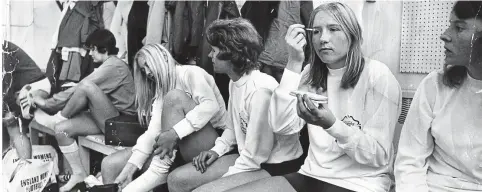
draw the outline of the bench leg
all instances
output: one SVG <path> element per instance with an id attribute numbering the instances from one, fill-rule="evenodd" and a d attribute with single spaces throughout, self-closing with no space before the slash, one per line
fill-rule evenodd
<path id="1" fill-rule="evenodd" d="M 29 127 L 31 144 L 34 145 L 39 145 L 39 131 L 30 127 Z"/>
<path id="2" fill-rule="evenodd" d="M 90 153 L 88 148 L 84 147 L 81 145 L 79 145 L 79 152 L 82 164 L 88 176 L 89 174 L 90 176 Z"/>

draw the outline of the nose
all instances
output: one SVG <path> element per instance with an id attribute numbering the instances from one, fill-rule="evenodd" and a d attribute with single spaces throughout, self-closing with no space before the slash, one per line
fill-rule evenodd
<path id="1" fill-rule="evenodd" d="M 90 50 L 92 51 L 89 51 L 89 55 L 92 56 L 93 55 L 92 52 L 94 51 Z"/>
<path id="2" fill-rule="evenodd" d="M 445 42 L 450 42 L 451 40 L 451 38 L 448 33 L 449 29 L 446 29 L 442 35 L 440 37 L 441 40 Z"/>
<path id="3" fill-rule="evenodd" d="M 330 32 L 322 31 L 319 33 L 321 34 L 319 39 L 320 41 L 320 43 L 324 44 L 328 42 L 329 42 L 329 40 L 331 36 L 332 35 L 328 33 Z"/>

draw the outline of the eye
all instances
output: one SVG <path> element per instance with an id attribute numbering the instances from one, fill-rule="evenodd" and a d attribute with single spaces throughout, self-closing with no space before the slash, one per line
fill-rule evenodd
<path id="1" fill-rule="evenodd" d="M 330 31 L 340 31 L 340 28 L 336 27 L 332 27 L 331 26 Z"/>
<path id="2" fill-rule="evenodd" d="M 459 26 L 455 26 L 455 28 L 457 32 L 461 32 L 463 29 L 463 28 Z"/>
<path id="3" fill-rule="evenodd" d="M 322 32 L 320 30 L 316 29 L 314 29 L 313 32 L 313 34 L 320 34 Z"/>

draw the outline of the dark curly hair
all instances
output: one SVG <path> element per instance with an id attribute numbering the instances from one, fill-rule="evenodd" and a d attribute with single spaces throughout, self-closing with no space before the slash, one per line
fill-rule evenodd
<path id="1" fill-rule="evenodd" d="M 225 20 L 223 19 L 215 21 L 209 25 L 206 31 L 207 42 L 212 46 L 219 48 L 220 52 L 217 56 L 218 59 L 223 60 L 229 60 L 233 64 L 234 70 L 237 74 L 243 75 L 255 69 L 258 69 L 260 65 L 258 64 L 257 60 L 263 49 L 262 39 L 252 24 L 248 20 L 240 18 L 233 19 Z"/>
<path id="2" fill-rule="evenodd" d="M 92 49 L 94 46 L 97 47 L 98 52 L 103 54 L 107 52 L 108 55 L 114 55 L 118 54 L 119 50 L 116 46 L 116 41 L 115 37 L 113 33 L 106 29 L 97 29 L 88 36 L 87 38 L 84 46 L 89 49 Z"/>

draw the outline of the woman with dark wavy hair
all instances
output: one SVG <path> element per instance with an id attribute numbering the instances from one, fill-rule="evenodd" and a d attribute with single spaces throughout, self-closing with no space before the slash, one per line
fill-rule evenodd
<path id="1" fill-rule="evenodd" d="M 482 175 L 482 42 L 482 1 L 460 1 L 455 3 L 450 16 L 450 25 L 440 37 L 444 42 L 445 54 L 445 69 L 441 71 L 435 71 L 429 74 L 421 83 L 418 88 L 413 100 L 401 134 L 395 168 L 396 192 L 405 192 L 418 191 L 422 192 L 435 191 L 481 191 Z"/>
<path id="2" fill-rule="evenodd" d="M 362 31 L 354 13 L 346 4 L 336 2 L 319 5 L 312 13 L 308 27 L 297 24 L 291 26 L 288 30 L 285 38 L 289 47 L 289 59 L 279 86 L 275 90 L 271 99 L 269 114 L 270 124 L 277 135 L 289 135 L 299 133 L 307 123 L 310 143 L 306 159 L 300 169 L 281 176 L 269 178 L 246 184 L 231 191 L 288 191 L 339 192 L 360 191 L 385 192 L 389 190 L 392 182 L 389 175 L 393 165 L 394 151 L 392 144 L 394 132 L 400 109 L 401 93 L 399 84 L 387 66 L 380 62 L 364 57 L 361 50 L 362 38 Z M 308 43 L 311 53 L 310 64 L 302 68 L 304 57 L 304 46 Z M 327 101 L 316 103 L 312 101 L 323 96 L 328 97 Z M 289 93 L 295 91 L 300 91 L 295 97 Z"/>
<path id="3" fill-rule="evenodd" d="M 227 74 L 231 78 L 229 91 L 230 95 L 228 107 L 228 127 L 216 141 L 215 145 L 211 150 L 205 151 L 193 159 L 193 163 L 185 165 L 173 171 L 169 176 L 168 181 L 169 191 L 174 192 L 187 191 L 208 192 L 223 191 L 245 183 L 275 175 L 282 175 L 297 170 L 301 164 L 302 149 L 297 134 L 287 135 L 275 135 L 268 121 L 269 102 L 273 89 L 279 85 L 274 78 L 258 70 L 257 60 L 262 48 L 261 38 L 251 23 L 243 18 L 228 20 L 216 20 L 207 28 L 206 37 L 213 49 L 210 55 L 213 61 L 215 72 Z M 228 154 L 237 143 L 239 154 Z"/>

